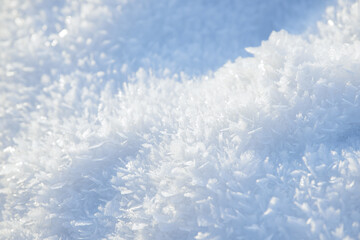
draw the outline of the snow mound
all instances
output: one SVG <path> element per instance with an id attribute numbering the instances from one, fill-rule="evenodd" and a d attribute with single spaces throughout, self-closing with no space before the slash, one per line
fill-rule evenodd
<path id="1" fill-rule="evenodd" d="M 311 34 L 293 35 L 284 30 L 274 33 L 258 47 L 246 49 L 254 56 L 229 62 L 213 73 L 198 78 L 165 70 L 161 74 L 140 68 L 136 73 L 127 75 L 127 64 L 108 54 L 117 48 L 112 42 L 114 36 L 105 31 L 92 32 L 109 26 L 108 19 L 101 16 L 118 16 L 130 2 L 125 1 L 88 1 L 81 3 L 74 1 L 55 6 L 38 1 L 21 3 L 13 1 L 1 6 L 0 23 L 6 25 L 0 27 L 0 97 L 0 157 L 1 161 L 0 222 L 0 239 L 360 239 L 360 99 L 360 1 L 339 1 L 338 6 L 326 8 L 326 19 L 318 24 L 318 32 Z M 45 18 L 50 25 L 42 25 Z"/>

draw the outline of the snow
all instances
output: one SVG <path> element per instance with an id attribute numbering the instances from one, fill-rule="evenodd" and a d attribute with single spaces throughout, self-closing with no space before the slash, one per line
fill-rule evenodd
<path id="1" fill-rule="evenodd" d="M 360 239 L 360 233 L 360 111 L 359 107 L 360 81 L 360 1 L 327 1 L 315 3 L 309 0 L 295 1 L 143 1 L 138 0 L 98 1 L 6 1 L 0 7 L 0 211 L 0 239 Z"/>

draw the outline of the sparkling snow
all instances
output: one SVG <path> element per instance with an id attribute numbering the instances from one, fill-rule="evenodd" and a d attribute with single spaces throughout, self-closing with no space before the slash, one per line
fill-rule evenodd
<path id="1" fill-rule="evenodd" d="M 259 0 L 225 1 L 136 0 L 34 1 L 4 0 L 0 9 L 0 239 L 274 239 L 360 239 L 360 1 L 342 0 L 338 1 L 284 0 L 265 1 Z"/>

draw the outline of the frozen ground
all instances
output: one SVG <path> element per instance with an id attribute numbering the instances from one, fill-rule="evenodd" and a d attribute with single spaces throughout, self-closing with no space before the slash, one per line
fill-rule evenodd
<path id="1" fill-rule="evenodd" d="M 308 0 L 240 1 L 192 1 L 138 0 L 34 1 L 4 0 L 0 9 L 0 239 L 277 239 L 360 239 L 360 1 L 312 1 Z"/>

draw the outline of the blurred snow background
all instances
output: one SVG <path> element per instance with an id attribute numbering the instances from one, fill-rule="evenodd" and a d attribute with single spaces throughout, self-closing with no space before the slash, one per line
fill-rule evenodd
<path id="1" fill-rule="evenodd" d="M 138 1 L 95 1 L 6 1 L 0 5 L 0 163 L 1 170 L 0 213 L 0 239 L 360 239 L 360 154 L 359 150 L 360 24 L 360 1 L 262 1 Z"/>
<path id="2" fill-rule="evenodd" d="M 128 74 L 136 71 L 141 67 L 146 69 L 151 68 L 156 71 L 162 71 L 167 68 L 173 72 L 179 72 L 183 71 L 191 75 L 197 75 L 216 70 L 229 60 L 233 61 L 240 56 L 250 56 L 243 48 L 260 45 L 261 41 L 267 39 L 271 32 L 285 29 L 291 33 L 300 33 L 314 27 L 317 20 L 321 19 L 325 6 L 335 2 L 330 0 L 313 2 L 309 0 L 274 0 L 270 1 L 258 0 L 247 0 L 235 1 L 231 0 L 217 1 L 197 0 L 199 1 L 153 0 L 141 1 L 137 0 L 97 1 L 5 1 L 1 7 L 2 15 L 2 25 L 1 34 L 4 47 L 11 41 L 19 43 L 13 49 L 17 53 L 32 50 L 39 58 L 47 63 L 46 67 L 49 71 L 53 64 L 65 63 L 61 72 L 66 72 L 66 63 L 77 64 L 79 68 L 88 71 L 94 71 L 91 61 L 96 61 L 96 66 L 102 70 L 122 68 L 126 78 Z M 55 55 L 45 54 L 40 54 L 50 49 L 55 52 L 58 59 L 45 59 Z"/>
<path id="3" fill-rule="evenodd" d="M 121 62 L 125 62 L 131 72 L 140 67 L 146 68 L 161 69 L 167 68 L 174 72 L 184 71 L 188 74 L 202 74 L 208 71 L 213 71 L 222 66 L 226 61 L 233 60 L 240 56 L 250 56 L 243 48 L 260 45 L 261 41 L 267 39 L 271 31 L 285 29 L 292 33 L 300 33 L 313 26 L 320 19 L 325 6 L 332 1 L 319 1 L 299 0 L 281 1 L 247 0 L 235 1 L 231 0 L 217 1 L 208 1 L 204 0 L 194 1 L 187 0 L 183 1 L 131 1 L 123 7 L 122 14 L 114 21 L 122 24 L 114 25 L 112 31 L 115 36 L 111 38 L 117 40 L 120 47 L 111 54 Z"/>

